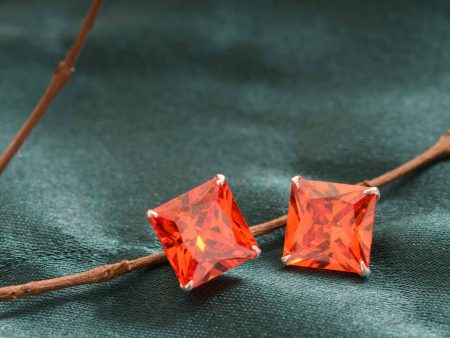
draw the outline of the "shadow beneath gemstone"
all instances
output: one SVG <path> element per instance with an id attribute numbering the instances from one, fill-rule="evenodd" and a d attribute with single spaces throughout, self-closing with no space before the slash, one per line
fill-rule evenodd
<path id="1" fill-rule="evenodd" d="M 297 273 L 305 275 L 310 276 L 321 278 L 340 280 L 346 280 L 355 283 L 359 284 L 363 284 L 367 281 L 367 277 L 362 277 L 354 273 L 338 271 L 329 270 L 313 268 L 299 267 L 289 266 L 285 268 L 288 273 Z"/>
<path id="2" fill-rule="evenodd" d="M 225 292 L 229 289 L 233 288 L 242 283 L 241 279 L 225 275 L 222 275 L 200 286 L 185 294 L 188 299 L 189 297 L 191 301 L 196 304 L 202 304 L 208 301 Z"/>

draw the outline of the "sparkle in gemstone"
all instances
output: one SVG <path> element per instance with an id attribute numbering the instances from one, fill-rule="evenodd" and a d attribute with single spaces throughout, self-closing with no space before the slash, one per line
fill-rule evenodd
<path id="1" fill-rule="evenodd" d="M 186 289 L 196 287 L 257 256 L 259 250 L 255 240 L 244 218 L 235 201 L 227 183 L 222 175 L 217 175 L 215 178 L 179 196 L 149 212 L 149 219 L 162 244 L 168 259 L 174 270 L 182 287 Z"/>

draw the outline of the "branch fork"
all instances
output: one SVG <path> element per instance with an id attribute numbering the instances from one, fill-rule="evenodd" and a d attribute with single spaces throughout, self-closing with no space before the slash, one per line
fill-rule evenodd
<path id="1" fill-rule="evenodd" d="M 6 149 L 0 158 L 0 176 L 5 169 L 44 114 L 62 88 L 67 84 L 75 70 L 75 64 L 87 39 L 89 33 L 94 23 L 102 2 L 102 0 L 93 0 L 93 1 L 85 20 L 75 40 L 65 57 L 59 64 L 55 70 L 48 86 L 28 118 Z"/>

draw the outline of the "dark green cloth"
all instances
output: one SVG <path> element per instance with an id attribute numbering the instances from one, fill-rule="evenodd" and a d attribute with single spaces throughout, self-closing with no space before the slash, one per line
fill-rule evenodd
<path id="1" fill-rule="evenodd" d="M 255 224 L 287 213 L 291 176 L 342 182 L 355 182 L 381 174 L 426 149 L 450 127 L 450 3 L 446 1 L 106 1 L 72 79 L 0 179 L 0 286 L 76 273 L 97 266 L 161 251 L 160 245 L 145 216 L 148 210 L 211 178 L 215 173 L 224 173 L 249 224 Z M 284 229 L 257 239 L 263 254 L 190 293 L 182 293 L 169 265 L 134 272 L 104 285 L 85 286 L 7 303 L 0 303 L 0 337 L 160 336 L 229 337 L 262 336 L 450 336 L 450 249 L 450 160 L 433 166 L 381 189 L 372 249 L 371 274 L 366 280 L 350 274 L 284 268 L 281 263 Z M 7 1 L 0 1 L 0 147 L 4 148 L 32 109 L 46 85 L 52 70 L 68 49 L 90 1 Z"/>

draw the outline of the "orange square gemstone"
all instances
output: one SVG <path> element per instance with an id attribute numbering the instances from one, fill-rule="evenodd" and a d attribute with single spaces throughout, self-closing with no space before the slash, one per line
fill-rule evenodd
<path id="1" fill-rule="evenodd" d="M 198 286 L 249 260 L 258 256 L 260 251 L 254 238 L 243 216 L 223 175 L 217 175 L 216 177 L 197 187 L 148 212 L 148 216 L 156 234 L 159 238 L 169 261 L 176 274 L 182 288 L 188 290 Z"/>
<path id="2" fill-rule="evenodd" d="M 370 188 L 363 186 L 305 180 L 297 176 L 293 178 L 286 230 L 284 250 L 282 261 L 287 265 L 353 272 L 363 276 L 369 273 L 370 254 L 376 205 L 379 198 L 378 188 Z"/>

